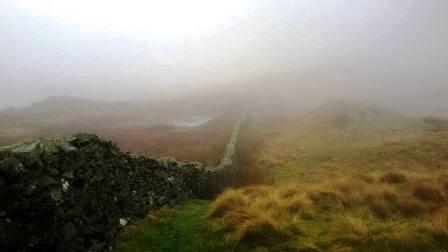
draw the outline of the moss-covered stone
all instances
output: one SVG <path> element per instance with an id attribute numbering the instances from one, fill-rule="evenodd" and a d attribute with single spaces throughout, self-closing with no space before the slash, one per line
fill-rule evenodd
<path id="1" fill-rule="evenodd" d="M 224 169 L 208 169 L 200 163 L 192 163 L 178 162 L 172 159 L 156 160 L 141 156 L 121 152 L 115 144 L 90 134 L 79 134 L 72 137 L 57 137 L 27 141 L 0 148 L 0 251 L 100 251 L 108 244 L 124 223 L 133 218 L 142 216 L 151 210 L 166 205 L 173 205 L 189 199 L 210 196 L 229 180 L 231 175 Z"/>

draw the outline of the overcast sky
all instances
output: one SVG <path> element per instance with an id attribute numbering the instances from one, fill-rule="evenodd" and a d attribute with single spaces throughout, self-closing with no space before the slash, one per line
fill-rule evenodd
<path id="1" fill-rule="evenodd" d="M 217 87 L 238 87 L 259 82 L 270 86 L 287 84 L 296 91 L 307 90 L 307 95 L 350 96 L 381 101 L 415 102 L 418 106 L 428 104 L 442 110 L 448 97 L 448 0 L 277 0 L 181 1 L 170 0 L 166 1 L 42 0 L 0 0 L 0 107 L 23 105 L 54 95 L 70 95 L 103 99 L 141 99 L 188 94 Z"/>

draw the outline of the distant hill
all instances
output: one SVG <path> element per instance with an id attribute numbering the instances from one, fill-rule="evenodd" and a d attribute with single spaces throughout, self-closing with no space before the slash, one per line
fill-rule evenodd
<path id="1" fill-rule="evenodd" d="M 102 120 L 106 123 L 109 123 L 115 119 L 131 118 L 136 113 L 128 113 L 132 111 L 128 109 L 129 104 L 125 104 L 109 102 L 101 102 L 88 99 L 65 96 L 60 97 L 50 97 L 40 102 L 34 103 L 30 106 L 19 108 L 12 108 L 0 111 L 0 125 L 7 126 L 47 127 L 46 126 L 62 124 L 76 124 L 88 121 L 92 124 L 97 123 Z"/>
<path id="2" fill-rule="evenodd" d="M 324 121 L 334 127 L 344 127 L 368 125 L 370 126 L 395 127 L 402 127 L 416 124 L 417 120 L 385 107 L 354 101 L 340 100 L 334 100 L 322 104 L 310 110 L 308 117 L 312 118 L 315 120 Z"/>
<path id="3" fill-rule="evenodd" d="M 433 130 L 437 132 L 440 131 L 448 131 L 448 119 L 446 119 L 434 117 L 429 116 L 429 117 L 422 118 L 424 122 L 429 124 L 431 125 Z"/>
<path id="4" fill-rule="evenodd" d="M 29 106 L 18 108 L 11 108 L 0 111 L 0 144 L 11 143 L 26 138 L 35 138 L 41 136 L 52 136 L 62 134 L 71 134 L 79 132 L 93 132 L 99 134 L 110 132 L 118 133 L 122 131 L 127 132 L 133 132 L 140 128 L 145 128 L 157 125 L 168 125 L 172 124 L 181 125 L 185 122 L 195 121 L 199 118 L 213 118 L 217 116 L 235 113 L 236 103 L 227 102 L 209 97 L 194 97 L 165 100 L 137 101 L 99 101 L 69 96 L 57 96 L 47 98 L 39 102 L 34 103 Z"/>
<path id="5" fill-rule="evenodd" d="M 29 106 L 18 108 L 11 108 L 0 111 L 0 127 L 17 127 L 46 128 L 51 127 L 55 128 L 87 129 L 113 125 L 158 124 L 170 121 L 174 118 L 178 119 L 183 117 L 207 115 L 217 115 L 225 113 L 226 108 L 224 104 L 208 99 L 187 99 L 187 98 L 167 100 L 137 101 L 97 101 L 89 99 L 66 96 L 47 97 L 42 101 L 34 103 Z"/>

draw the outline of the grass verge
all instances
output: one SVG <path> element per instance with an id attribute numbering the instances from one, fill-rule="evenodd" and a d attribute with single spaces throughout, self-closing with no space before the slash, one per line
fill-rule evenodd
<path id="1" fill-rule="evenodd" d="M 181 252 L 204 251 L 227 251 L 229 247 L 228 243 L 223 240 L 223 233 L 218 232 L 206 224 L 203 218 L 208 206 L 208 201 L 195 200 L 171 209 L 167 208 L 163 208 L 126 227 L 121 231 L 113 245 L 113 251 L 122 252 L 160 252 L 177 251 Z"/>

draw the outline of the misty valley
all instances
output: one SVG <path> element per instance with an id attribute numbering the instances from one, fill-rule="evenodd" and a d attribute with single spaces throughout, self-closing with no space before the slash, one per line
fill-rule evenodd
<path id="1" fill-rule="evenodd" d="M 153 0 L 0 0 L 0 252 L 354 252 L 448 252 L 448 1 L 444 0 Z"/>
<path id="2" fill-rule="evenodd" d="M 114 112 L 114 103 L 93 106 L 97 101 L 68 97 L 54 97 L 31 106 L 2 112 L 2 145 L 0 149 L 2 179 L 3 217 L 2 230 L 15 236 L 4 235 L 1 242 L 14 249 L 84 250 L 93 249 L 119 251 L 334 251 L 360 250 L 389 251 L 435 251 L 445 248 L 448 242 L 446 204 L 448 193 L 448 120 L 437 117 L 412 117 L 381 106 L 346 100 L 332 100 L 307 109 L 279 109 L 253 106 L 243 112 L 219 109 L 193 110 L 171 119 L 165 108 L 159 112 L 155 109 L 146 117 L 131 117 L 133 110 Z M 134 154 L 120 162 L 116 154 L 108 155 L 108 148 L 142 154 L 150 158 L 134 168 Z M 82 131 L 95 133 L 105 140 L 80 140 L 86 137 L 77 133 Z M 67 211 L 71 208 L 86 212 L 79 216 L 74 214 L 56 215 L 60 207 Z M 82 198 L 82 209 L 73 205 L 71 193 Z M 111 175 L 122 170 L 132 175 L 133 170 L 141 175 L 135 178 L 130 175 Z M 133 200 L 119 199 L 126 189 Z M 221 165 L 226 154 L 231 160 L 230 165 Z M 45 226 L 41 226 L 39 218 L 51 218 Z M 119 147 L 108 147 L 107 140 L 112 140 Z M 32 233 L 55 232 L 42 237 Z M 44 202 L 48 213 L 37 207 Z M 85 232 L 85 225 L 93 225 L 92 230 Z M 16 235 L 21 228 L 28 236 Z M 241 127 L 235 136 L 235 127 L 239 122 Z M 148 169 L 155 175 L 145 175 L 144 169 Z M 161 183 L 153 189 L 154 178 Z M 234 146 L 230 146 L 231 138 L 236 136 Z M 106 218 L 102 221 L 94 220 L 96 216 Z M 100 196 L 102 192 L 109 192 L 110 196 Z M 87 119 L 93 114 L 97 120 Z M 116 213 L 107 211 L 117 208 Z"/>

